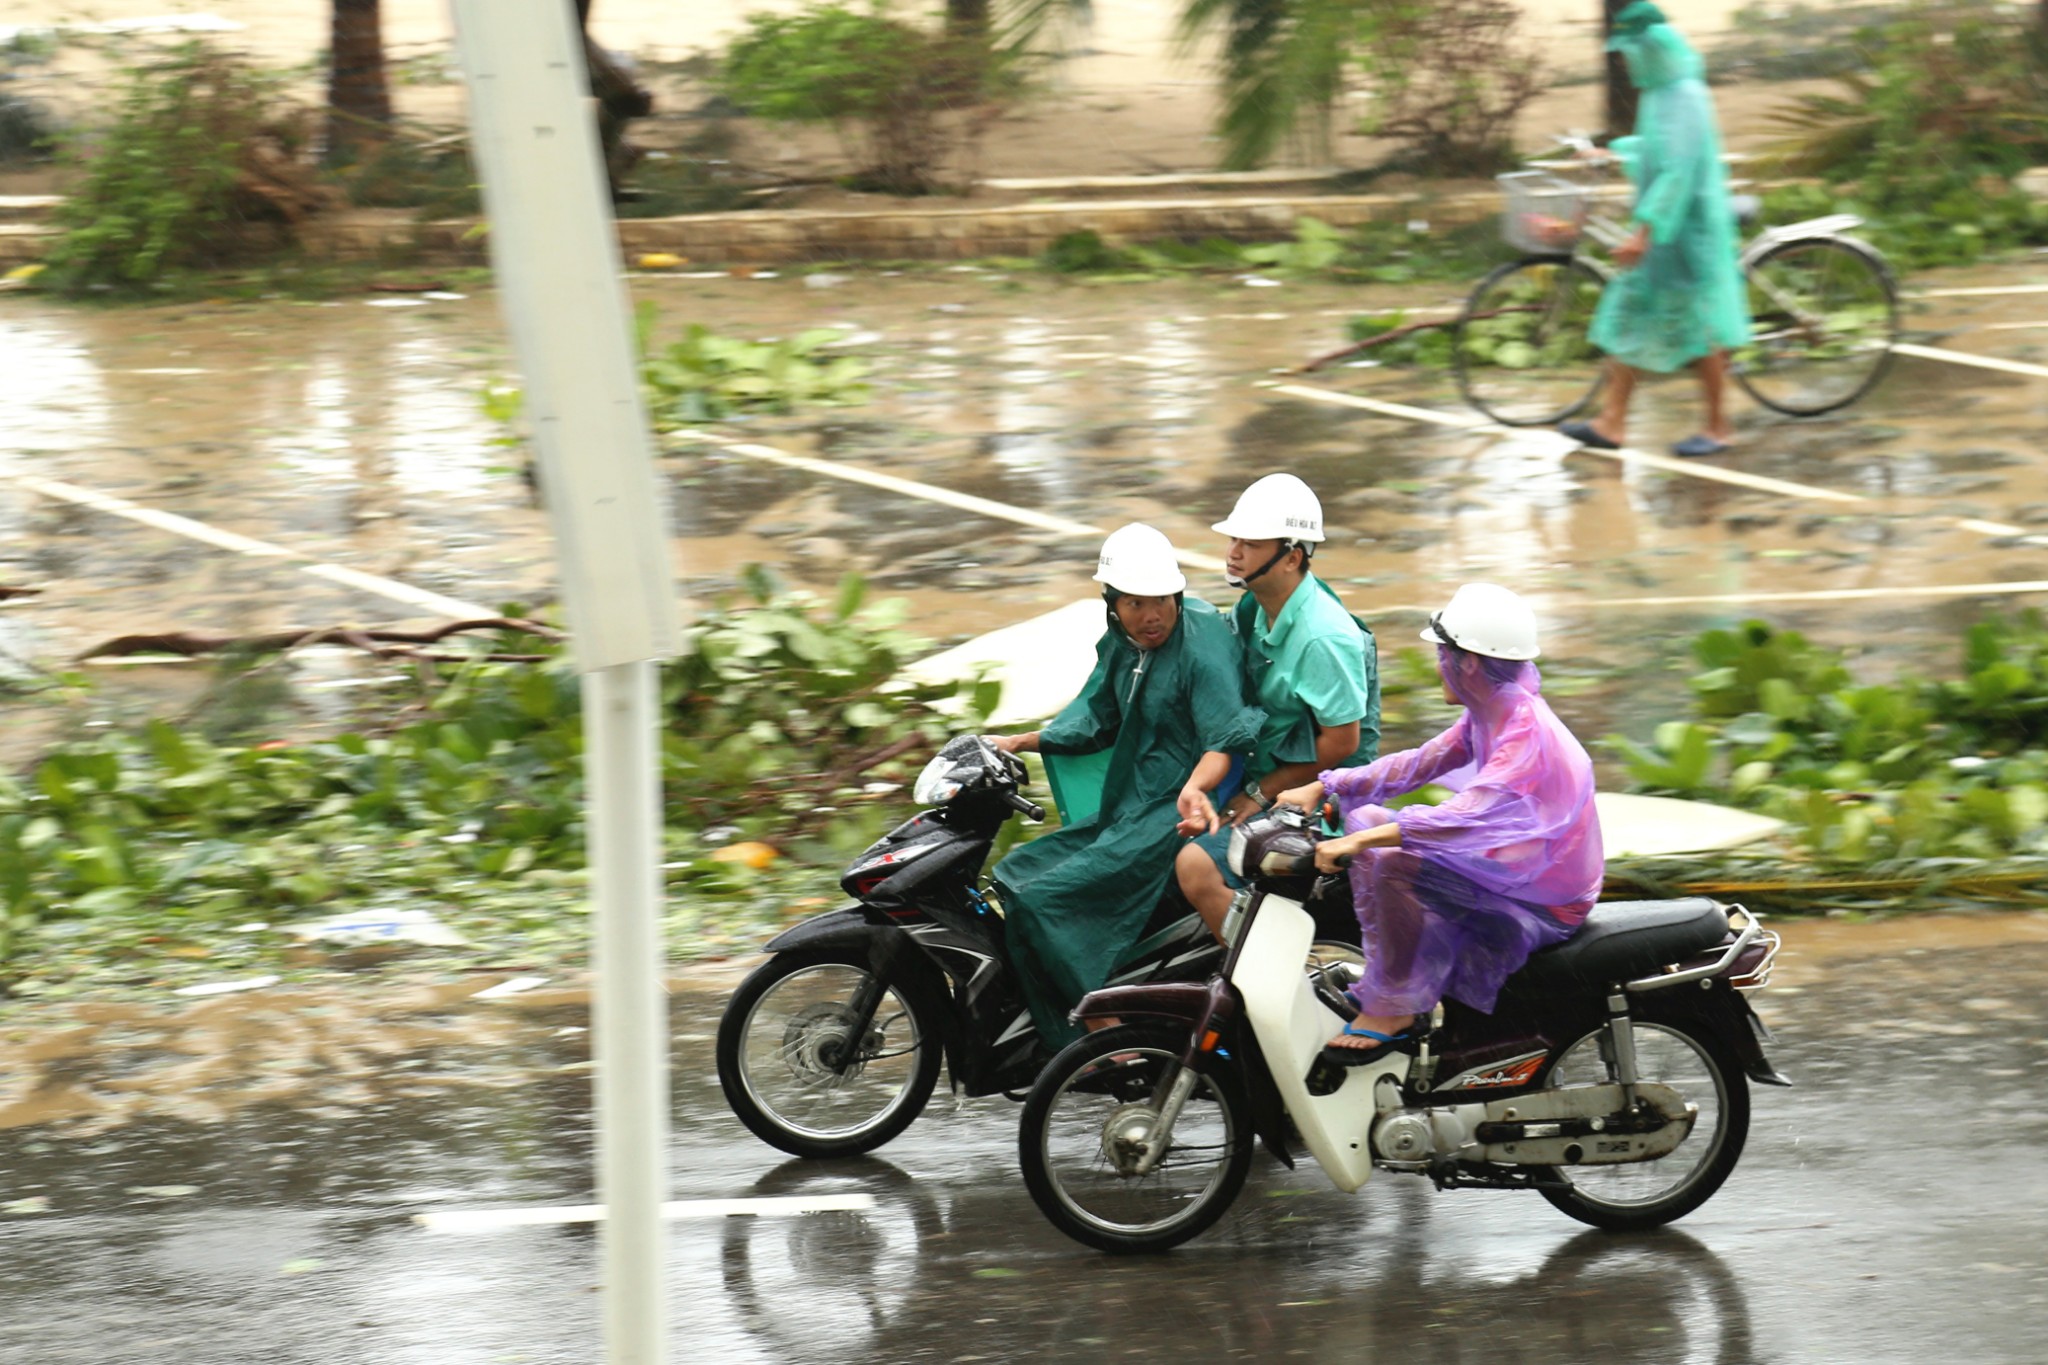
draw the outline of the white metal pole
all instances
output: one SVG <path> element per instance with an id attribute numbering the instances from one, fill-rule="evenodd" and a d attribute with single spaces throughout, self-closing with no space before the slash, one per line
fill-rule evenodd
<path id="1" fill-rule="evenodd" d="M 655 730 L 658 702 L 657 668 L 651 661 L 606 667 L 585 676 L 583 696 L 587 759 L 590 860 L 596 901 L 595 958 L 599 987 L 594 996 L 599 1201 L 607 1208 L 601 1234 L 607 1359 L 615 1365 L 657 1365 L 665 1359 L 666 1314 L 662 1207 L 667 1195 L 668 1084 L 666 999 L 662 979 L 659 771 L 649 737 Z"/>
<path id="2" fill-rule="evenodd" d="M 583 673 L 589 844 L 595 904 L 594 1058 L 597 1111 L 605 1356 L 610 1365 L 663 1365 L 667 1330 L 663 1210 L 667 1190 L 668 1098 L 666 999 L 663 984 L 656 660 L 680 651 L 674 585 L 618 258 L 581 44 L 569 0 L 453 0 L 497 285 L 522 375 L 575 656 Z"/>

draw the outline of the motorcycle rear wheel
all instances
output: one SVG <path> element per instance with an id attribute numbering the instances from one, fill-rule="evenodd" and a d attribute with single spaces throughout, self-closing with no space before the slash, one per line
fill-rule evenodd
<path id="1" fill-rule="evenodd" d="M 1093 1032 L 1065 1048 L 1038 1078 L 1027 1099 L 1020 1124 L 1020 1157 L 1027 1190 L 1044 1215 L 1067 1236 L 1101 1251 L 1127 1254 L 1165 1251 L 1202 1233 L 1220 1218 L 1241 1191 L 1250 1167 L 1254 1137 L 1241 1080 L 1228 1063 L 1198 1063 L 1196 1083 L 1175 1124 L 1168 1150 L 1155 1168 L 1145 1176 L 1120 1175 L 1105 1150 L 1105 1136 L 1113 1115 L 1123 1124 L 1144 1123 L 1164 1077 L 1175 1070 L 1188 1038 L 1185 1030 L 1139 1022 Z"/>
<path id="2" fill-rule="evenodd" d="M 1701 1025 L 1680 1021 L 1658 1023 L 1638 1021 L 1632 1025 L 1640 1079 L 1672 1087 L 1700 1109 L 1692 1132 L 1673 1153 L 1649 1162 L 1555 1168 L 1560 1184 L 1539 1186 L 1540 1193 L 1557 1209 L 1580 1221 L 1608 1230 L 1629 1231 L 1660 1227 L 1690 1213 L 1718 1191 L 1736 1165 L 1746 1141 L 1750 1112 L 1747 1077 L 1719 1039 Z M 1605 1028 L 1586 1033 L 1556 1058 L 1547 1084 L 1554 1087 L 1610 1083 L 1615 1078 L 1601 1051 Z"/>
<path id="3" fill-rule="evenodd" d="M 821 947 L 782 952 L 748 976 L 734 993 L 721 1020 L 716 1041 L 717 1073 L 730 1107 L 751 1132 L 781 1150 L 807 1158 L 843 1157 L 869 1152 L 898 1136 L 922 1112 L 937 1082 L 943 1049 L 938 1034 L 900 985 L 888 984 L 851 1061 L 840 1062 L 851 1033 L 851 999 L 872 972 L 858 949 Z"/>

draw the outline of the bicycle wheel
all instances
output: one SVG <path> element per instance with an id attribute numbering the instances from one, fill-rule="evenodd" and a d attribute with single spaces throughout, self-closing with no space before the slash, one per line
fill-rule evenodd
<path id="1" fill-rule="evenodd" d="M 1602 356 L 1587 336 L 1605 278 L 1587 262 L 1567 257 L 1530 257 L 1495 269 L 1472 291 L 1453 335 L 1457 383 L 1466 401 L 1490 418 L 1508 426 L 1538 426 L 1559 423 L 1586 409 L 1598 393 L 1604 373 Z"/>
<path id="2" fill-rule="evenodd" d="M 1752 339 L 1736 356 L 1735 376 L 1746 392 L 1766 406 L 1791 416 L 1815 416 L 1842 408 L 1864 395 L 1886 371 L 1899 331 L 1897 297 L 1888 269 L 1875 255 L 1857 245 L 1833 238 L 1788 241 L 1769 250 L 1746 269 L 1752 324 Z"/>

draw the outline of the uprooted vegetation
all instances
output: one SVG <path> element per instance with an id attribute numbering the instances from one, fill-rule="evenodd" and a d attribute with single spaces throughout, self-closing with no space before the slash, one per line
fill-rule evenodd
<path id="1" fill-rule="evenodd" d="M 74 139 L 66 148 L 81 177 L 58 213 L 64 232 L 48 257 L 46 284 L 66 288 L 146 285 L 171 271 L 227 265 L 274 251 L 302 223 L 334 198 L 307 160 L 312 130 L 309 112 L 283 96 L 281 80 L 233 57 L 191 43 L 128 69 L 114 118 L 105 129 Z"/>
<path id="2" fill-rule="evenodd" d="M 2048 880 L 2048 628 L 2038 612 L 1982 620 L 1965 631 L 1957 675 L 1858 683 L 1844 654 L 1759 621 L 1702 634 L 1693 643 L 1693 717 L 1660 724 L 1649 743 L 1610 739 L 1639 789 L 1739 806 L 1785 820 L 1797 851 L 1780 894 L 1797 899 L 1803 874 L 1824 893 L 1855 883 L 1869 900 L 1889 903 L 1992 885 L 2008 896 Z M 1738 852 L 1725 860 L 1736 867 L 1751 860 Z"/>
<path id="3" fill-rule="evenodd" d="M 207 711 L 122 732 L 85 730 L 0 786 L 0 983 L 21 994 L 52 990 L 69 977 L 179 973 L 268 952 L 263 936 L 235 926 L 315 908 L 434 908 L 498 952 L 580 955 L 584 888 L 583 741 L 579 681 L 555 636 L 510 620 L 479 635 L 477 662 L 409 664 L 402 693 L 338 732 L 310 738 L 269 738 L 304 727 L 281 683 L 277 653 L 227 659 Z M 922 643 L 898 629 L 893 606 L 866 607 L 861 582 L 849 578 L 831 604 L 787 593 L 756 569 L 744 600 L 716 605 L 688 627 L 686 654 L 663 669 L 661 757 L 667 877 L 687 898 L 680 930 L 727 930 L 757 918 L 776 923 L 789 899 L 827 889 L 845 858 L 904 814 L 903 785 L 951 733 L 976 727 L 996 702 L 994 685 L 894 685 Z M 687 941 L 706 951 L 719 935 L 696 932 Z M 485 662 L 490 653 L 534 657 L 534 662 Z"/>

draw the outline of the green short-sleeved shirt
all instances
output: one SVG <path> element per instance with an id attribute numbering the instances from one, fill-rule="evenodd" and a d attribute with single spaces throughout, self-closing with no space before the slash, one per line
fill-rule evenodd
<path id="1" fill-rule="evenodd" d="M 1349 614 L 1331 589 L 1310 573 L 1288 599 L 1276 620 L 1268 624 L 1262 607 L 1254 608 L 1244 642 L 1249 676 L 1266 719 L 1246 771 L 1261 776 L 1282 762 L 1314 761 L 1314 726 L 1329 727 L 1360 721 L 1360 752 L 1376 755 L 1378 735 L 1377 671 L 1369 636 Z"/>

